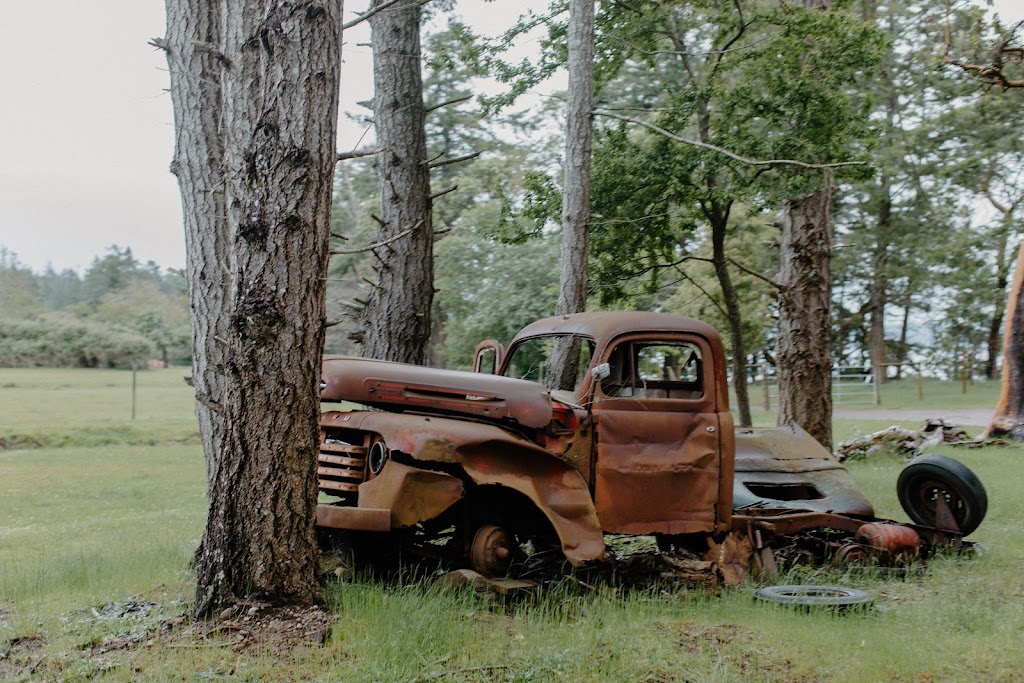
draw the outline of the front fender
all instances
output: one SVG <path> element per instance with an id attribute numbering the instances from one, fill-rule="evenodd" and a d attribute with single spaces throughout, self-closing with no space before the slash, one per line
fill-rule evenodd
<path id="1" fill-rule="evenodd" d="M 440 417 L 383 412 L 324 413 L 321 426 L 369 431 L 380 435 L 390 450 L 403 453 L 418 461 L 459 464 L 473 482 L 479 485 L 501 485 L 517 491 L 529 498 L 546 517 L 558 535 L 566 558 L 575 565 L 603 558 L 605 549 L 601 527 L 586 481 L 576 469 L 523 437 L 494 425 Z M 363 506 L 363 488 L 371 488 L 372 480 L 360 485 L 360 506 Z"/>

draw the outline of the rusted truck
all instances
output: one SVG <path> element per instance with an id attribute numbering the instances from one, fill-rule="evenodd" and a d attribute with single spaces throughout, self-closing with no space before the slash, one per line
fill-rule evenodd
<path id="1" fill-rule="evenodd" d="M 892 556 L 942 543 L 956 543 L 978 525 L 985 513 L 984 489 L 971 472 L 953 460 L 934 455 L 923 467 L 911 464 L 901 477 L 900 498 L 916 525 L 879 524 L 870 505 L 838 460 L 797 426 L 768 429 L 735 429 L 729 407 L 725 352 L 719 334 L 706 323 L 678 316 L 638 312 L 597 312 L 547 318 L 531 324 L 516 335 L 506 351 L 496 340 L 479 344 L 472 373 L 347 357 L 324 357 L 321 391 L 322 412 L 317 525 L 325 533 L 344 529 L 367 547 L 398 548 L 404 541 L 433 556 L 467 564 L 484 575 L 501 576 L 524 551 L 558 553 L 575 566 L 600 561 L 606 554 L 605 534 L 652 535 L 660 546 L 707 550 L 731 535 L 744 538 L 751 556 L 772 565 L 771 541 L 817 529 L 835 532 L 828 542 L 837 557 Z"/>

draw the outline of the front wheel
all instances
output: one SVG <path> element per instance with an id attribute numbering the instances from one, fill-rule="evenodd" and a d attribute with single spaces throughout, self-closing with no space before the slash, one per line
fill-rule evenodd
<path id="1" fill-rule="evenodd" d="M 484 524 L 475 533 L 471 543 L 470 552 L 470 565 L 473 570 L 487 577 L 494 578 L 500 578 L 507 575 L 516 554 L 519 549 L 514 536 L 511 532 L 503 527 L 492 524 Z"/>
<path id="2" fill-rule="evenodd" d="M 987 495 L 984 487 L 976 475 L 962 463 L 952 458 L 937 454 L 926 454 L 913 458 L 900 473 L 897 483 L 897 493 L 903 509 L 913 521 L 919 524 L 936 528 L 942 527 L 941 511 L 943 504 L 949 511 L 960 533 L 966 536 L 976 530 L 983 520 L 987 511 Z"/>

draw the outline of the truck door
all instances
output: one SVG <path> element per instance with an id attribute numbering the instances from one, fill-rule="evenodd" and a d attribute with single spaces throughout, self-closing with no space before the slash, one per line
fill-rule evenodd
<path id="1" fill-rule="evenodd" d="M 594 493 L 598 515 L 605 532 L 631 534 L 712 532 L 727 513 L 732 501 L 723 501 L 723 476 L 730 475 L 721 458 L 721 427 L 731 428 L 731 419 L 716 412 L 714 372 L 706 365 L 714 361 L 709 344 L 699 336 L 682 334 L 620 338 L 601 360 L 608 363 L 608 374 L 594 388 L 592 411 L 598 432 L 594 468 Z"/>

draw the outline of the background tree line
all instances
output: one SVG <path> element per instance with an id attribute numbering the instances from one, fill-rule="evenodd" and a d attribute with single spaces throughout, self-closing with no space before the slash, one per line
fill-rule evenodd
<path id="1" fill-rule="evenodd" d="M 178 275 L 164 270 L 154 262 L 140 263 L 130 249 L 113 245 L 103 256 L 97 256 L 82 274 L 70 269 L 58 271 L 50 267 L 39 274 L 19 263 L 15 254 L 0 246 L 0 366 L 125 367 L 158 359 L 162 364 L 187 362 L 190 357 L 190 332 L 184 280 Z"/>
<path id="2" fill-rule="evenodd" d="M 733 366 L 738 375 L 775 358 L 781 213 L 785 199 L 822 181 L 806 171 L 746 165 L 705 148 L 681 144 L 626 119 L 638 120 L 753 159 L 862 162 L 833 173 L 832 355 L 845 366 L 918 361 L 940 376 L 958 373 L 966 357 L 972 372 L 995 378 L 1007 278 L 1021 230 L 1017 215 L 1024 190 L 1024 132 L 1019 96 L 1002 96 L 988 84 L 943 63 L 948 34 L 961 53 L 984 52 L 999 26 L 977 5 L 953 10 L 923 2 L 862 0 L 815 12 L 796 4 L 771 2 L 607 3 L 598 10 L 597 109 L 623 118 L 596 116 L 589 307 L 659 309 L 702 317 L 719 327 L 743 363 Z M 429 23 L 422 64 L 428 157 L 480 155 L 434 172 L 434 186 L 456 189 L 434 201 L 436 290 L 429 357 L 432 364 L 467 367 L 474 343 L 489 335 L 505 340 L 524 322 L 555 309 L 560 204 L 561 100 L 525 112 L 506 106 L 565 60 L 565 4 L 553 3 L 550 15 L 529 19 L 495 39 L 485 40 L 456 20 Z M 334 233 L 348 238 L 344 246 L 374 243 L 378 202 L 372 156 L 340 162 L 336 179 Z M 372 290 L 374 252 L 334 256 L 328 300 L 338 320 Z M 506 64 L 502 49 L 530 29 L 543 31 L 546 51 L 535 63 Z M 342 325 L 328 332 L 328 349 L 355 352 Z M 481 76 L 491 75 L 508 86 L 500 95 L 481 95 Z"/>

